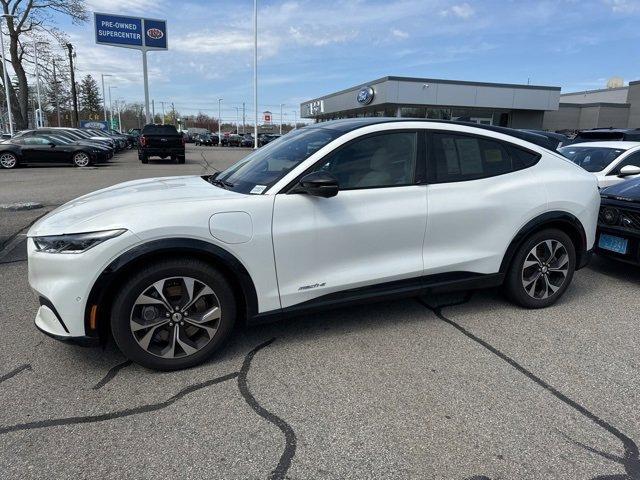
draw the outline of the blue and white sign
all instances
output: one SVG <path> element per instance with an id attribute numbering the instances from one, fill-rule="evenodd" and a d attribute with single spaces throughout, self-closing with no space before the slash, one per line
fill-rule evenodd
<path id="1" fill-rule="evenodd" d="M 359 91 L 357 95 L 357 99 L 358 103 L 365 105 L 371 103 L 374 97 L 375 93 L 372 87 L 368 86 L 363 88 Z"/>
<path id="2" fill-rule="evenodd" d="M 81 120 L 80 123 L 80 127 L 82 128 L 86 128 L 102 130 L 108 130 L 109 126 L 109 122 L 105 121 L 89 120 Z"/>
<path id="3" fill-rule="evenodd" d="M 95 35 L 97 44 L 107 45 L 144 50 L 165 50 L 168 48 L 167 43 L 167 26 L 165 20 L 149 19 L 100 13 L 94 13 L 95 25 Z"/>

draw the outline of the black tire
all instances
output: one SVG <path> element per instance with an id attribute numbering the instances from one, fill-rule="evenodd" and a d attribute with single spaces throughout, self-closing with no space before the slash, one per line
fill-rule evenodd
<path id="1" fill-rule="evenodd" d="M 555 303 L 565 292 L 572 280 L 576 264 L 576 256 L 575 247 L 570 237 L 561 230 L 553 229 L 546 229 L 533 234 L 522 243 L 512 260 L 504 284 L 507 296 L 515 303 L 526 308 L 534 309 L 547 307 Z M 556 252 L 554 257 L 544 258 L 552 253 L 547 241 L 551 244 Z M 563 260 L 566 253 L 566 265 Z M 525 268 L 525 260 L 529 264 Z M 537 250 L 532 253 L 535 246 Z"/>
<path id="2" fill-rule="evenodd" d="M 19 162 L 18 158 L 14 153 L 6 151 L 0 154 L 0 167 L 7 169 L 14 169 L 19 166 Z"/>
<path id="3" fill-rule="evenodd" d="M 142 155 L 140 159 L 142 164 L 148 164 L 149 162 L 149 157 L 143 154 Z"/>
<path id="4" fill-rule="evenodd" d="M 232 331 L 236 318 L 236 304 L 234 294 L 227 280 L 218 270 L 199 260 L 188 258 L 177 258 L 152 264 L 139 272 L 123 285 L 116 296 L 112 307 L 111 320 L 111 329 L 115 342 L 124 355 L 131 360 L 150 369 L 168 371 L 188 368 L 202 363 L 221 347 Z M 174 358 L 163 358 L 144 349 L 135 338 L 130 325 L 130 321 L 135 302 L 154 282 L 173 277 L 190 277 L 210 287 L 214 292 L 221 314 L 217 324 L 217 330 L 207 343 L 194 353 Z M 153 333 L 152 337 L 165 334 L 158 329 L 159 334 Z M 180 331 L 177 323 L 172 327 Z M 162 314 L 157 316 L 162 320 Z M 173 331 L 169 326 L 167 331 Z"/>

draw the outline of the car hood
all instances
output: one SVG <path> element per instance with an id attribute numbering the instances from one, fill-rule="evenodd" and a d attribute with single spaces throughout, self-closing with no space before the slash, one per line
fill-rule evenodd
<path id="1" fill-rule="evenodd" d="M 602 195 L 624 201 L 640 202 L 640 179 L 631 179 L 606 188 L 601 191 Z"/>
<path id="2" fill-rule="evenodd" d="M 180 177 L 167 177 L 138 180 L 122 183 L 84 195 L 57 208 L 34 224 L 29 231 L 28 236 L 57 235 L 69 233 L 78 233 L 116 228 L 131 228 L 129 222 L 138 215 L 157 215 L 165 208 L 188 208 L 186 204 L 243 197 L 244 195 L 215 186 L 198 176 L 184 176 Z"/>

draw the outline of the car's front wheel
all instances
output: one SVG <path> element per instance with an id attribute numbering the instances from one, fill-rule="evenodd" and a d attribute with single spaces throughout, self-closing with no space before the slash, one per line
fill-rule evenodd
<path id="1" fill-rule="evenodd" d="M 217 270 L 199 260 L 183 258 L 153 264 L 139 272 L 122 287 L 113 304 L 111 319 L 111 328 L 116 343 L 126 357 L 146 367 L 159 370 L 175 370 L 190 367 L 201 363 L 211 356 L 224 342 L 232 330 L 236 316 L 235 300 L 233 292 L 224 276 Z"/>
<path id="2" fill-rule="evenodd" d="M 556 302 L 564 293 L 571 282 L 574 273 L 576 262 L 575 248 L 572 241 L 568 235 L 558 229 L 547 229 L 534 234 L 523 243 L 514 256 L 505 281 L 505 285 L 508 296 L 516 303 L 527 308 L 541 308 L 549 306 Z"/>

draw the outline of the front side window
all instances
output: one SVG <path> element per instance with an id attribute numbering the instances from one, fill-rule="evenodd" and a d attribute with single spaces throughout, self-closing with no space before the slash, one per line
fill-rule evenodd
<path id="1" fill-rule="evenodd" d="M 640 167 L 640 151 L 635 153 L 631 154 L 626 158 L 624 159 L 617 165 L 606 175 L 611 175 L 615 176 L 620 174 L 620 170 L 626 166 L 633 165 L 631 166 L 636 166 Z"/>
<path id="2" fill-rule="evenodd" d="M 601 172 L 617 158 L 627 150 L 603 147 L 579 146 L 581 147 L 571 146 L 559 148 L 558 152 L 571 161 L 590 172 Z"/>
<path id="3" fill-rule="evenodd" d="M 417 151 L 417 132 L 393 132 L 370 136 L 353 141 L 321 161 L 313 171 L 327 171 L 337 178 L 341 190 L 364 188 L 373 188 L 409 185 L 413 182 Z"/>
<path id="4" fill-rule="evenodd" d="M 452 133 L 433 133 L 431 136 L 432 148 L 429 156 L 431 181 L 435 183 L 444 183 L 480 179 L 504 174 L 532 166 L 540 158 L 537 154 L 487 138 L 469 135 Z"/>
<path id="5" fill-rule="evenodd" d="M 295 130 L 262 147 L 214 177 L 213 182 L 227 189 L 241 193 L 261 194 L 314 153 L 341 135 L 342 133 L 334 130 L 314 127 Z"/>

